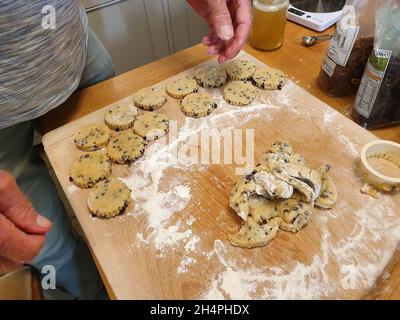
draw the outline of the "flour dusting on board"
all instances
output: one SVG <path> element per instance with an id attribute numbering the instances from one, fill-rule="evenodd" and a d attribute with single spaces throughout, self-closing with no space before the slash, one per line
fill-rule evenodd
<path id="1" fill-rule="evenodd" d="M 179 274 L 186 273 L 188 271 L 188 267 L 196 262 L 196 259 L 189 257 L 184 258 L 186 259 L 181 260 L 181 261 L 178 267 L 177 272 Z"/>
<path id="2" fill-rule="evenodd" d="M 138 162 L 130 177 L 122 179 L 132 191 L 132 195 L 135 201 L 135 214 L 140 213 L 146 215 L 148 222 L 148 226 L 151 230 L 149 237 L 146 239 L 143 234 L 140 234 L 140 240 L 147 243 L 151 240 L 158 250 L 162 250 L 165 246 L 174 246 L 181 240 L 186 239 L 192 235 L 191 229 L 183 231 L 179 221 L 173 225 L 169 225 L 171 217 L 176 213 L 184 209 L 189 203 L 191 196 L 191 188 L 187 185 L 183 184 L 171 186 L 168 191 L 162 191 L 158 189 L 164 172 L 170 165 L 165 156 L 167 146 L 161 147 L 156 143 L 149 147 L 144 157 Z"/>
<path id="3" fill-rule="evenodd" d="M 327 126 L 329 126 L 339 114 L 338 112 L 333 109 L 327 109 L 324 114 L 324 124 Z"/>
<path id="4" fill-rule="evenodd" d="M 335 256 L 339 266 L 341 278 L 341 284 L 344 289 L 355 289 L 361 286 L 371 287 L 376 279 L 390 260 L 394 253 L 400 240 L 400 222 L 396 213 L 396 208 L 390 198 L 378 200 L 371 197 L 365 196 L 365 208 L 373 210 L 361 209 L 354 212 L 358 222 L 356 226 L 351 232 L 348 238 L 344 239 L 331 248 Z M 361 252 L 368 253 L 367 259 L 356 252 Z M 371 242 L 378 245 L 371 247 Z"/>
<path id="5" fill-rule="evenodd" d="M 255 269 L 250 264 L 248 269 L 240 268 L 232 257 L 230 245 L 218 240 L 214 241 L 214 248 L 213 252 L 225 269 L 224 271 L 216 273 L 208 290 L 203 293 L 202 299 L 318 299 L 330 297 L 338 288 L 337 280 L 329 278 L 326 268 L 329 263 L 335 264 L 339 271 L 338 277 L 339 285 L 346 290 L 350 290 L 363 288 L 367 290 L 372 287 L 377 278 L 388 263 L 393 255 L 400 240 L 400 224 L 393 201 L 388 197 L 381 202 L 368 196 L 365 200 L 365 209 L 360 209 L 355 212 L 355 216 L 358 222 L 346 238 L 336 242 L 331 240 L 328 221 L 332 217 L 325 216 L 323 211 L 319 210 L 313 218 L 313 222 L 322 230 L 321 237 L 320 252 L 313 256 L 311 263 L 307 264 L 298 262 L 292 267 L 283 266 L 271 268 Z M 335 209 L 340 211 L 340 207 Z"/>
<path id="6" fill-rule="evenodd" d="M 193 145 L 193 137 L 200 135 L 203 130 L 244 128 L 257 118 L 262 118 L 266 124 L 274 120 L 274 113 L 285 108 L 285 112 L 295 113 L 298 118 L 304 117 L 301 105 L 295 105 L 295 98 L 302 89 L 295 85 L 292 81 L 288 81 L 283 90 L 269 93 L 247 107 L 239 107 L 228 105 L 223 99 L 219 89 L 209 90 L 219 107 L 208 116 L 200 119 L 185 118 L 183 125 L 179 128 L 172 125 L 170 129 L 170 136 L 150 144 L 143 157 L 135 163 L 129 176 L 122 179 L 132 191 L 135 205 L 134 211 L 130 213 L 132 217 L 144 217 L 147 221 L 147 230 L 137 234 L 133 241 L 136 246 L 154 246 L 161 258 L 169 250 L 180 250 L 182 254 L 177 256 L 176 273 L 181 276 L 188 276 L 196 264 L 216 262 L 216 270 L 210 269 L 203 283 L 207 286 L 198 298 L 213 299 L 317 299 L 335 296 L 339 289 L 350 290 L 370 287 L 388 262 L 400 240 L 400 226 L 393 202 L 389 197 L 381 203 L 366 199 L 364 208 L 358 208 L 353 216 L 360 221 L 345 239 L 336 240 L 330 228 L 330 222 L 341 217 L 340 206 L 330 212 L 318 211 L 312 219 L 320 231 L 319 248 L 307 263 L 293 259 L 288 264 L 269 267 L 255 267 L 250 259 L 243 267 L 243 261 L 235 260 L 234 248 L 226 241 L 215 240 L 212 248 L 206 249 L 203 240 L 210 240 L 208 235 L 196 233 L 195 225 L 203 212 L 202 204 L 194 201 L 196 189 L 185 177 L 185 172 L 192 171 L 203 172 L 209 168 L 209 163 L 199 163 L 189 156 L 185 157 L 175 157 L 181 145 L 185 154 L 200 145 Z M 335 123 L 334 130 L 345 149 L 355 158 L 359 156 L 360 141 L 355 137 L 349 137 L 342 133 L 342 128 L 336 124 L 338 113 L 331 109 L 327 109 L 320 122 L 327 127 Z M 169 169 L 174 169 L 174 180 L 167 182 L 164 176 Z M 335 269 L 337 278 L 331 278 L 327 268 Z M 223 184 L 218 181 L 214 181 L 218 188 L 223 188 Z M 366 257 L 359 253 L 369 251 Z M 193 206 L 191 210 L 184 210 L 189 206 Z M 177 134 L 172 139 L 171 132 Z M 310 105 L 310 112 L 315 108 Z"/>
<path id="7" fill-rule="evenodd" d="M 214 250 L 219 260 L 226 270 L 219 274 L 213 279 L 209 290 L 203 294 L 203 299 L 215 299 L 219 297 L 229 299 L 314 299 L 318 298 L 322 295 L 328 295 L 332 290 L 325 268 L 328 263 L 328 246 L 329 234 L 325 229 L 322 234 L 321 247 L 321 253 L 314 256 L 311 263 L 309 265 L 298 263 L 290 270 L 280 267 L 259 269 L 253 268 L 246 269 L 238 267 L 235 261 L 230 258 L 229 250 L 233 250 L 226 244 L 217 239 L 214 244 Z"/>
<path id="8" fill-rule="evenodd" d="M 194 252 L 200 240 L 198 236 L 193 233 L 191 226 L 196 220 L 196 216 L 182 216 L 182 212 L 188 205 L 192 196 L 192 187 L 188 184 L 183 184 L 178 181 L 167 181 L 166 190 L 162 190 L 162 181 L 165 171 L 172 168 L 182 171 L 193 170 L 201 171 L 207 168 L 209 164 L 200 163 L 186 154 L 199 146 L 197 141 L 193 141 L 193 138 L 201 135 L 203 131 L 207 132 L 213 129 L 234 129 L 242 126 L 251 121 L 262 112 L 276 107 L 266 103 L 255 103 L 245 108 L 240 108 L 228 105 L 223 99 L 219 90 L 213 90 L 214 98 L 219 107 L 215 112 L 206 118 L 198 119 L 186 118 L 182 127 L 178 128 L 176 122 L 171 122 L 169 136 L 151 144 L 147 149 L 143 157 L 136 162 L 129 177 L 120 179 L 132 190 L 132 194 L 135 204 L 135 208 L 131 215 L 135 216 L 144 215 L 147 219 L 149 232 L 138 234 L 135 240 L 136 245 L 153 243 L 161 257 L 167 248 L 174 249 L 182 244 L 187 254 L 184 266 L 179 268 L 180 274 L 187 270 L 188 265 L 195 263 L 195 259 L 188 256 Z M 266 122 L 271 119 L 265 111 L 263 115 Z"/>
<path id="9" fill-rule="evenodd" d="M 356 158 L 358 158 L 359 157 L 361 148 L 359 147 L 353 142 L 345 135 L 338 130 L 337 132 L 338 134 L 339 139 L 343 144 L 344 145 L 346 150 L 347 150 Z"/>
<path id="10" fill-rule="evenodd" d="M 73 194 L 75 192 L 79 190 L 79 188 L 72 184 L 68 187 L 67 191 L 69 194 Z"/>

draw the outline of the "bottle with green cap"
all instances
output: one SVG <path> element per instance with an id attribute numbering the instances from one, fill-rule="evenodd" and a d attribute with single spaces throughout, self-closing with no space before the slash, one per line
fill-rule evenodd
<path id="1" fill-rule="evenodd" d="M 391 125 L 400 124 L 400 0 L 387 1 L 377 10 L 376 19 L 375 44 L 367 65 L 356 97 L 353 114 L 354 119 L 361 125 L 366 128 L 376 128 Z"/>

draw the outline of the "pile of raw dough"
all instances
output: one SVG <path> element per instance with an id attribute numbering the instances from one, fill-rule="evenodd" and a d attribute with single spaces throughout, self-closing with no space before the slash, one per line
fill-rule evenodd
<path id="1" fill-rule="evenodd" d="M 264 246 L 274 238 L 280 229 L 294 233 L 299 231 L 310 221 L 314 205 L 328 210 L 334 207 L 338 197 L 335 184 L 332 178 L 328 173 L 330 169 L 330 165 L 324 165 L 315 170 L 308 168 L 303 157 L 299 154 L 294 153 L 291 145 L 285 141 L 276 141 L 268 152 L 264 154 L 260 162 L 252 172 L 237 182 L 230 195 L 230 206 L 244 221 L 238 233 L 229 235 L 229 241 L 235 246 L 249 248 Z"/>

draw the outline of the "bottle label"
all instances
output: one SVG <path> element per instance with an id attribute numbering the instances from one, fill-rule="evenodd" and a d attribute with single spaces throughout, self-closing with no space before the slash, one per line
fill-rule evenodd
<path id="1" fill-rule="evenodd" d="M 337 64 L 342 66 L 346 66 L 359 32 L 360 27 L 356 25 L 356 18 L 355 7 L 347 5 L 343 9 L 343 16 L 336 26 L 336 30 L 331 40 L 329 45 L 327 54 L 330 59 Z"/>
<path id="2" fill-rule="evenodd" d="M 334 72 L 336 67 L 336 63 L 333 61 L 327 56 L 326 56 L 323 62 L 322 67 L 322 68 L 329 77 L 333 77 L 332 76 Z"/>
<path id="3" fill-rule="evenodd" d="M 386 50 L 375 49 L 372 53 L 369 60 L 365 71 L 356 97 L 355 104 L 355 110 L 361 115 L 366 118 L 369 118 L 371 114 L 373 108 L 382 83 L 388 66 L 392 55 L 392 51 Z"/>

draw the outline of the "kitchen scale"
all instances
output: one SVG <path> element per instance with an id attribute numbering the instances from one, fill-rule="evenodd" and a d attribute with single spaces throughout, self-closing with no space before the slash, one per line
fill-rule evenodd
<path id="1" fill-rule="evenodd" d="M 322 32 L 337 22 L 341 17 L 343 8 L 345 4 L 346 0 L 290 0 L 290 4 L 288 9 L 287 18 L 292 21 L 317 31 Z"/>

